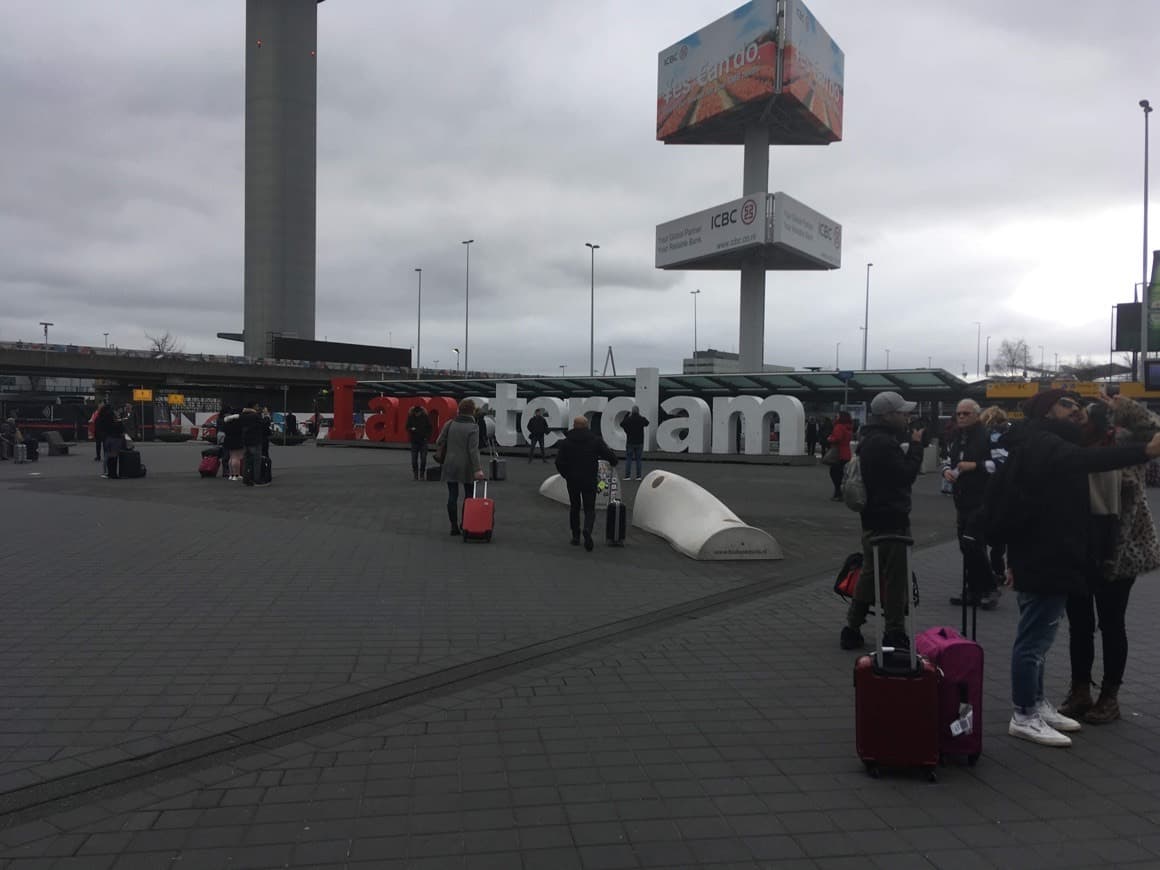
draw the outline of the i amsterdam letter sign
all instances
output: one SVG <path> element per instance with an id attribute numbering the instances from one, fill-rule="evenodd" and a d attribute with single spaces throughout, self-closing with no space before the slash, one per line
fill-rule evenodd
<path id="1" fill-rule="evenodd" d="M 779 455 L 804 455 L 805 414 L 800 400 L 788 395 L 716 397 L 711 403 L 694 396 L 675 396 L 659 402 L 659 369 L 642 367 L 637 370 L 633 395 L 613 397 L 580 397 L 568 399 L 552 396 L 518 398 L 516 384 L 497 383 L 494 397 L 471 397 L 494 414 L 495 436 L 499 446 L 514 447 L 527 444 L 526 422 L 541 408 L 551 429 L 567 429 L 575 416 L 600 413 L 600 435 L 612 449 L 624 450 L 624 434 L 619 424 L 635 405 L 650 423 L 645 435 L 645 448 L 651 452 L 737 454 L 738 428 L 745 434 L 743 452 L 748 455 L 769 454 L 772 424 L 779 423 Z M 405 416 L 414 405 L 427 409 L 437 430 L 456 414 L 456 401 L 445 397 L 377 397 L 371 400 L 370 409 L 377 412 L 365 421 L 365 436 L 370 440 L 385 442 L 405 442 L 408 438 L 405 428 Z M 557 432 L 549 432 L 545 442 L 549 447 L 563 437 Z M 338 418 L 338 385 L 336 381 L 336 422 Z"/>

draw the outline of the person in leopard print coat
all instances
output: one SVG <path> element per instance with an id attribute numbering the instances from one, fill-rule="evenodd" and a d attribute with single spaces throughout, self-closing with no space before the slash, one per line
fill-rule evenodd
<path id="1" fill-rule="evenodd" d="M 1118 694 L 1125 670 L 1128 648 L 1125 619 L 1130 592 L 1137 576 L 1160 567 L 1160 546 L 1146 494 L 1144 464 L 1121 470 L 1090 475 L 1093 512 L 1093 532 L 1105 531 L 1102 536 L 1109 542 L 1099 563 L 1091 566 L 1087 594 L 1071 594 L 1067 606 L 1070 639 L 1071 691 L 1059 711 L 1065 715 L 1092 724 L 1105 724 L 1120 718 Z M 1101 396 L 1112 412 L 1117 444 L 1145 442 L 1160 429 L 1160 417 L 1139 403 L 1120 395 L 1112 399 Z M 1104 672 L 1098 700 L 1093 702 L 1091 693 L 1096 615 L 1102 640 Z"/>

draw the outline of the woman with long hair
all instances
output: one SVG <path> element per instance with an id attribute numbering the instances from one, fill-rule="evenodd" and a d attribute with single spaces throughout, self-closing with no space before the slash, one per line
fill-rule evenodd
<path id="1" fill-rule="evenodd" d="M 436 453 L 443 451 L 442 468 L 442 478 L 448 487 L 447 510 L 451 535 L 460 535 L 460 509 L 459 488 L 462 483 L 464 499 L 468 496 L 473 481 L 485 479 L 479 452 L 479 427 L 474 415 L 475 407 L 471 399 L 464 399 L 459 403 L 457 416 L 444 425 L 436 441 Z"/>

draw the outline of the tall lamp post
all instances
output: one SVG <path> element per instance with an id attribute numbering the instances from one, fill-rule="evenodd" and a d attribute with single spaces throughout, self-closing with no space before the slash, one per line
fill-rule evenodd
<path id="1" fill-rule="evenodd" d="M 698 347 L 697 319 L 697 299 L 701 292 L 700 288 L 693 291 L 689 291 L 694 303 L 694 336 L 693 357 L 695 362 L 695 357 Z"/>
<path id="2" fill-rule="evenodd" d="M 105 349 L 108 349 L 108 337 L 109 333 L 107 332 L 103 332 L 104 338 L 104 343 Z"/>
<path id="3" fill-rule="evenodd" d="M 1149 325 L 1148 274 L 1148 217 L 1149 195 L 1149 115 L 1153 111 L 1148 99 L 1141 99 L 1138 104 L 1144 113 L 1144 199 L 1143 222 L 1142 263 L 1141 326 L 1139 381 L 1143 383 L 1146 379 Z"/>
<path id="4" fill-rule="evenodd" d="M 886 347 L 885 352 L 885 360 L 886 366 L 885 364 L 886 369 L 890 369 L 890 349 Z"/>
<path id="5" fill-rule="evenodd" d="M 54 322 L 45 322 L 43 321 L 39 324 L 43 327 L 44 337 L 44 345 L 45 363 L 47 366 L 48 358 L 48 331 L 49 327 L 53 326 Z"/>
<path id="6" fill-rule="evenodd" d="M 469 339 L 469 286 L 470 264 L 470 245 L 474 242 L 474 238 L 460 242 L 465 246 L 466 256 L 465 279 L 465 336 L 463 352 L 463 370 L 466 375 L 468 361 Z"/>
<path id="7" fill-rule="evenodd" d="M 865 303 L 863 334 L 862 370 L 865 371 L 867 367 L 868 333 L 868 319 L 870 284 L 870 270 L 873 264 L 869 261 L 866 265 L 866 280 Z"/>
<path id="8" fill-rule="evenodd" d="M 584 244 L 590 248 L 590 377 L 594 377 L 594 259 L 595 251 L 601 245 L 588 242 Z"/>
<path id="9" fill-rule="evenodd" d="M 416 357 L 415 361 L 416 379 L 419 379 L 421 366 L 421 318 L 422 268 L 417 266 L 414 270 L 418 276 L 418 295 L 417 318 Z"/>
<path id="10" fill-rule="evenodd" d="M 984 374 L 989 377 L 989 343 L 991 339 L 990 334 L 986 338 L 985 353 L 984 370 Z"/>
<path id="11" fill-rule="evenodd" d="M 1042 376 L 1045 365 L 1045 361 L 1044 346 L 1041 345 L 1037 347 L 1041 350 L 1041 367 L 1040 365 L 1041 370 L 1040 374 Z"/>
<path id="12" fill-rule="evenodd" d="M 841 341 L 836 342 L 835 355 L 835 371 L 840 371 L 840 351 Z"/>
<path id="13" fill-rule="evenodd" d="M 460 350 L 457 346 L 450 349 L 452 349 L 456 356 L 456 369 L 458 370 L 460 367 Z"/>
<path id="14" fill-rule="evenodd" d="M 980 363 L 981 328 L 981 322 L 975 321 L 977 329 L 976 354 L 976 376 L 977 378 L 981 376 Z"/>

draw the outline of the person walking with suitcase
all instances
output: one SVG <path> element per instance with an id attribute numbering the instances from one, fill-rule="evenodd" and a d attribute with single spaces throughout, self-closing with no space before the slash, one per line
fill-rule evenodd
<path id="1" fill-rule="evenodd" d="M 634 406 L 631 411 L 620 424 L 626 439 L 626 455 L 625 480 L 631 479 L 633 460 L 636 464 L 636 480 L 642 480 L 642 460 L 646 429 L 649 425 L 649 421 L 640 414 L 638 407 Z"/>
<path id="2" fill-rule="evenodd" d="M 555 460 L 556 468 L 566 482 L 570 504 L 571 545 L 579 545 L 582 531 L 585 550 L 590 551 L 594 548 L 592 533 L 595 522 L 595 506 L 599 460 L 604 459 L 614 468 L 617 463 L 617 456 L 605 443 L 590 430 L 588 418 L 580 415 L 573 420 L 573 428 L 566 433 Z M 580 515 L 581 507 L 584 514 L 583 527 L 581 530 Z"/>
<path id="3" fill-rule="evenodd" d="M 427 457 L 427 447 L 430 437 L 432 428 L 430 418 L 426 410 L 419 406 L 413 406 L 408 413 L 405 424 L 410 443 L 411 464 L 414 480 L 418 481 L 425 478 Z"/>
<path id="4" fill-rule="evenodd" d="M 864 644 L 861 628 L 871 607 L 877 598 L 885 620 L 882 646 L 909 650 L 911 641 L 905 629 L 908 584 L 906 539 L 910 538 L 911 489 L 923 462 L 922 429 L 910 431 L 910 415 L 917 403 L 905 401 L 896 391 L 878 393 L 871 402 L 871 422 L 862 427 L 858 451 L 859 465 L 866 492 L 866 503 L 861 515 L 863 568 L 847 613 L 847 625 L 841 629 L 840 648 L 848 650 L 861 648 Z M 880 540 L 876 557 L 872 544 L 873 540 Z M 905 452 L 899 449 L 902 440 L 908 440 Z M 881 583 L 873 568 L 876 564 L 881 574 Z"/>
<path id="5" fill-rule="evenodd" d="M 845 411 L 841 411 L 826 440 L 828 447 L 826 452 L 823 456 L 823 462 L 829 465 L 829 475 L 833 488 L 832 501 L 842 501 L 841 484 L 846 465 L 851 459 L 851 443 L 853 436 L 853 421 L 851 415 Z"/>
<path id="6" fill-rule="evenodd" d="M 464 399 L 459 403 L 457 416 L 445 424 L 436 441 L 436 461 L 442 464 L 442 478 L 447 486 L 447 513 L 450 524 L 450 535 L 457 536 L 461 534 L 460 521 L 459 489 L 462 484 L 464 499 L 468 496 L 472 481 L 486 479 L 481 463 L 479 448 L 479 427 L 474 416 L 475 406 L 471 399 Z"/>
<path id="7" fill-rule="evenodd" d="M 529 442 L 528 463 L 533 461 L 536 445 L 539 445 L 542 462 L 546 462 L 545 437 L 549 429 L 549 425 L 542 408 L 537 408 L 532 417 L 528 420 L 527 427 Z"/>
<path id="8" fill-rule="evenodd" d="M 1014 709 L 1007 733 L 1011 736 L 1058 748 L 1072 745 L 1066 733 L 1081 730 L 1081 723 L 1060 713 L 1045 697 L 1044 680 L 1045 661 L 1064 615 L 1069 595 L 1085 592 L 1090 561 L 1091 504 L 1088 474 L 1139 465 L 1160 456 L 1160 433 L 1144 445 L 1082 448 L 1080 443 L 1085 415 L 1077 395 L 1058 389 L 1043 391 L 1023 404 L 1026 425 L 1011 430 L 1008 462 L 986 501 L 993 533 L 1006 537 L 1008 545 L 1008 579 L 1017 593 L 1020 616 L 1012 651 L 1012 698 Z"/>

